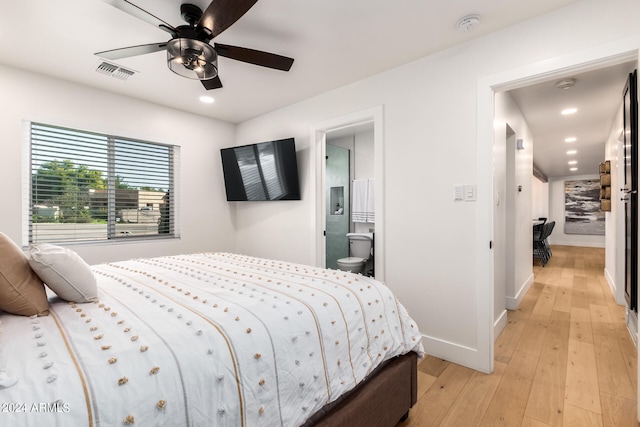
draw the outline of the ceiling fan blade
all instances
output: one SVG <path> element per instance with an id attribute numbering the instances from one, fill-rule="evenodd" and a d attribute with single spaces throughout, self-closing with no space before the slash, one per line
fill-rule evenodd
<path id="1" fill-rule="evenodd" d="M 205 27 L 211 31 L 211 38 L 214 38 L 228 28 L 247 12 L 258 0 L 213 0 L 203 13 L 197 25 Z"/>
<path id="2" fill-rule="evenodd" d="M 176 31 L 174 27 L 154 15 L 139 7 L 127 0 L 102 0 L 105 2 L 129 14 L 146 22 L 171 34 L 175 37 Z"/>
<path id="3" fill-rule="evenodd" d="M 167 45 L 166 41 L 161 43 L 157 43 L 134 46 L 99 52 L 95 53 L 95 55 L 107 59 L 113 60 L 117 60 L 129 57 L 151 53 L 166 50 Z"/>
<path id="4" fill-rule="evenodd" d="M 221 56 L 256 65 L 284 71 L 289 71 L 294 61 L 294 59 L 279 55 L 262 51 L 216 43 L 214 47 L 219 56 Z"/>
<path id="5" fill-rule="evenodd" d="M 220 76 L 217 76 L 213 78 L 208 80 L 203 80 L 201 81 L 205 89 L 209 90 L 221 88 L 223 87 L 222 83 L 219 77 Z"/>

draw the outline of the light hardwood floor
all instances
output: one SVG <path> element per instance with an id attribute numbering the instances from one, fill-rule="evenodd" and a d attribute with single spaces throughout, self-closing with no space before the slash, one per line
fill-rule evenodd
<path id="1" fill-rule="evenodd" d="M 615 303 L 603 274 L 604 249 L 554 246 L 552 259 L 543 269 L 537 260 L 534 264 L 535 280 L 517 311 L 508 311 L 508 324 L 495 342 L 494 373 L 488 375 L 429 356 L 419 363 L 418 402 L 411 410 L 409 419 L 396 427 L 437 426 L 506 426 L 510 427 L 579 426 L 640 426 L 637 420 L 637 352 L 626 328 L 624 308 Z"/>

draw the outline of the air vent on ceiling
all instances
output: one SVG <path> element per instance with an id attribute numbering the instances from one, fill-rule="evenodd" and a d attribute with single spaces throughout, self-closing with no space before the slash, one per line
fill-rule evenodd
<path id="1" fill-rule="evenodd" d="M 556 83 L 556 87 L 560 89 L 568 89 L 572 87 L 576 84 L 576 79 L 574 78 L 568 78 L 561 80 Z"/>
<path id="2" fill-rule="evenodd" d="M 115 64 L 104 61 L 99 61 L 96 67 L 96 71 L 100 73 L 114 77 L 122 80 L 126 80 L 130 77 L 136 74 L 136 71 L 130 70 Z"/>

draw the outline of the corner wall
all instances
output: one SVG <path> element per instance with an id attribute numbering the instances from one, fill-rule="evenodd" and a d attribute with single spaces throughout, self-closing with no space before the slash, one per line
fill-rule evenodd
<path id="1" fill-rule="evenodd" d="M 235 130 L 233 125 L 80 85 L 0 65 L 0 92 L 2 96 L 0 127 L 2 131 L 2 154 L 0 162 L 0 198 L 3 202 L 0 211 L 0 229 L 20 245 L 28 245 L 22 241 L 23 196 L 22 192 L 24 143 L 26 137 L 24 127 L 26 121 L 37 120 L 45 123 L 98 132 L 109 133 L 180 146 L 181 165 L 179 169 L 180 227 L 181 238 L 177 239 L 136 242 L 132 241 L 113 244 L 73 244 L 73 248 L 90 264 L 114 261 L 137 257 L 146 257 L 214 250 L 235 251 L 235 240 L 232 211 L 226 201 L 219 150 L 222 146 L 233 145 Z M 187 137 L 183 129 L 190 129 Z M 191 135 L 202 135 L 198 139 Z"/>

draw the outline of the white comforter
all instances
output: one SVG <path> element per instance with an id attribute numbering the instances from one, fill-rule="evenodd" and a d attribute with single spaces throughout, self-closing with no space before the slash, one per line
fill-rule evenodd
<path id="1" fill-rule="evenodd" d="M 343 272 L 224 253 L 204 253 L 112 263 L 91 267 L 98 278 L 99 302 L 76 305 L 51 297 L 49 317 L 31 318 L 1 314 L 3 333 L 0 337 L 0 368 L 6 368 L 6 376 L 19 378 L 15 385 L 0 389 L 0 425 L 5 426 L 234 426 L 298 426 L 320 408 L 359 384 L 380 362 L 412 350 L 422 353 L 421 337 L 414 322 L 386 286 L 370 278 Z"/>

